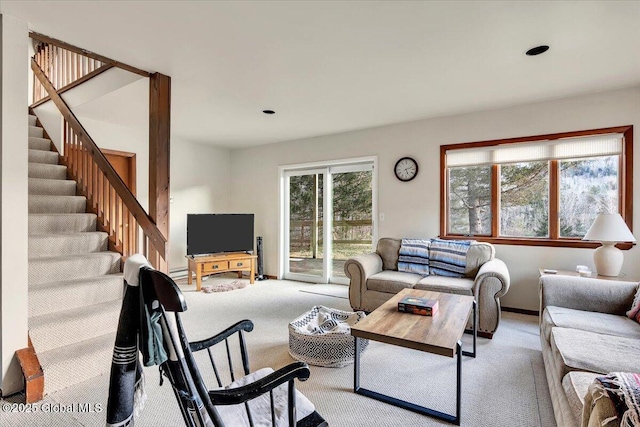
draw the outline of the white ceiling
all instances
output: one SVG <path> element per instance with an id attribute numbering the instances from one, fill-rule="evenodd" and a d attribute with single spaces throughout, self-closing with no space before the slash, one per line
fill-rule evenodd
<path id="1" fill-rule="evenodd" d="M 462 113 L 632 86 L 640 84 L 640 1 L 575 2 L 571 1 L 370 2 L 352 1 L 250 1 L 244 2 L 167 1 L 113 2 L 1 1 L 0 11 L 28 21 L 31 29 L 149 71 L 159 71 L 172 77 L 172 130 L 174 137 L 232 147 L 246 146 L 303 138 L 437 116 Z M 538 44 L 549 44 L 552 49 L 539 57 L 526 57 L 523 52 Z M 262 109 L 275 109 L 275 116 L 263 115 Z"/>

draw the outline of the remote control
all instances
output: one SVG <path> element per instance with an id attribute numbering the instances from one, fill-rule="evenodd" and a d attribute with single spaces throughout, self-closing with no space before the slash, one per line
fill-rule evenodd
<path id="1" fill-rule="evenodd" d="M 556 274 L 557 272 L 557 270 L 551 269 L 545 269 L 542 271 L 546 274 Z"/>

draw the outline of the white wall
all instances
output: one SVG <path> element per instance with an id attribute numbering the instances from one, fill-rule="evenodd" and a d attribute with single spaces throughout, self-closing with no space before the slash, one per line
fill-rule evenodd
<path id="1" fill-rule="evenodd" d="M 28 73 L 28 82 L 33 82 L 33 72 L 31 69 L 31 59 L 35 54 L 35 52 L 32 41 L 33 40 L 29 39 L 28 44 L 28 69 L 27 67 Z M 27 85 L 28 89 L 27 94 L 27 105 L 31 105 L 33 102 L 33 83 Z"/>
<path id="2" fill-rule="evenodd" d="M 236 174 L 230 167 L 230 150 L 209 145 L 193 143 L 181 140 L 172 139 L 171 143 L 170 170 L 171 177 L 170 184 L 170 193 L 172 201 L 170 205 L 170 249 L 169 268 L 173 271 L 186 268 L 186 219 L 188 213 L 230 213 L 230 201 L 232 197 L 230 190 L 230 178 Z M 243 191 L 232 198 L 246 197 L 250 195 Z"/>
<path id="3" fill-rule="evenodd" d="M 136 153 L 136 182 L 137 198 L 142 206 L 148 212 L 148 205 L 149 181 L 148 177 L 149 173 L 149 148 L 148 129 L 146 126 L 133 128 L 135 127 L 122 126 L 92 119 L 78 115 L 79 120 L 96 143 L 102 149 L 108 149 Z"/>
<path id="4" fill-rule="evenodd" d="M 53 102 L 49 101 L 32 109 L 59 153 L 63 153 L 63 116 Z M 27 85 L 32 87 L 32 84 Z"/>
<path id="5" fill-rule="evenodd" d="M 228 212 L 229 206 L 230 150 L 223 148 L 218 148 L 210 145 L 193 143 L 172 137 L 170 159 L 170 196 L 172 200 L 170 205 L 169 256 L 169 269 L 176 270 L 186 268 L 186 214 L 191 213 L 203 213 Z M 148 128 L 144 129 L 117 125 L 84 117 L 80 114 L 79 119 L 100 148 L 132 152 L 136 153 L 137 197 L 143 207 L 148 211 L 148 195 L 149 153 Z"/>
<path id="6" fill-rule="evenodd" d="M 92 79 L 63 93 L 61 97 L 82 123 L 91 120 L 95 122 L 140 129 L 145 128 L 148 118 L 148 101 L 149 85 L 148 80 L 137 75 L 117 68 L 112 68 Z M 55 104 L 49 101 L 33 109 L 58 151 L 62 154 L 63 148 L 63 122 L 62 115 Z M 109 144 L 125 147 L 128 140 L 112 138 L 114 142 Z M 108 130 L 98 135 L 89 132 L 96 142 L 104 135 L 111 135 Z M 100 132 L 105 127 L 98 125 L 96 132 Z M 29 79 L 33 79 L 33 71 L 29 67 L 30 75 Z M 116 134 L 122 133 L 116 130 Z M 123 148 L 122 151 L 130 151 Z M 30 83 L 29 88 L 33 89 Z M 147 129 L 143 130 L 148 133 Z"/>
<path id="7" fill-rule="evenodd" d="M 26 97 L 28 92 L 28 75 L 26 71 L 28 55 L 28 32 L 27 23 L 3 14 L 1 18 L 0 77 L 0 93 L 2 100 L 0 110 L 1 121 L 0 142 L 0 225 L 1 229 L 0 246 L 0 385 L 2 395 L 9 395 L 23 388 L 22 377 L 18 363 L 14 356 L 16 350 L 27 347 L 28 327 L 27 317 L 28 313 L 28 178 L 27 170 L 28 156 L 28 126 Z"/>
<path id="8" fill-rule="evenodd" d="M 640 88 L 635 88 L 448 117 L 437 118 L 364 130 L 232 151 L 231 156 L 232 194 L 243 194 L 247 197 L 232 197 L 230 208 L 235 211 L 252 212 L 256 215 L 256 234 L 264 237 L 266 274 L 278 274 L 278 166 L 297 163 L 373 155 L 379 155 L 379 189 L 378 194 L 379 212 L 386 215 L 385 221 L 379 224 L 379 236 L 412 237 L 433 237 L 439 234 L 439 146 L 443 144 L 460 143 L 634 124 L 634 137 L 639 141 L 640 119 Z M 538 267 L 573 269 L 578 264 L 592 265 L 592 250 L 540 247 L 496 245 L 496 254 L 509 265 L 512 282 L 510 291 L 502 300 L 503 306 L 532 310 L 538 309 Z M 393 175 L 393 167 L 398 158 L 406 155 L 414 157 L 419 163 L 420 171 L 416 179 L 408 183 L 399 182 Z M 639 250 L 635 248 L 626 252 L 623 273 L 640 280 L 640 263 L 636 262 Z M 640 196 L 640 173 L 636 173 L 634 180 L 636 201 Z M 640 226 L 640 211 L 636 210 L 633 220 L 637 231 Z M 634 164 L 638 171 L 640 166 L 640 155 L 636 154 Z"/>
<path id="9" fill-rule="evenodd" d="M 170 159 L 170 193 L 172 200 L 170 206 L 169 257 L 169 269 L 176 270 L 186 268 L 186 213 L 199 213 L 228 212 L 229 201 L 230 151 L 224 148 L 217 148 L 210 145 L 193 143 L 172 137 Z M 136 153 L 137 197 L 143 207 L 148 211 L 149 179 L 149 145 L 147 121 L 148 115 L 148 102 L 140 103 L 140 99 L 148 100 L 148 79 L 138 80 L 77 107 L 72 107 L 78 118 L 89 134 L 102 149 L 111 149 Z M 50 134 L 55 133 L 60 140 L 60 116 L 55 106 L 47 103 L 37 109 L 37 113 Z M 88 98 L 81 93 L 72 97 L 66 96 L 73 105 L 74 100 Z M 71 91 L 81 92 L 82 85 Z M 91 81 L 101 80 L 101 76 Z M 99 84 L 100 89 L 105 85 Z"/>

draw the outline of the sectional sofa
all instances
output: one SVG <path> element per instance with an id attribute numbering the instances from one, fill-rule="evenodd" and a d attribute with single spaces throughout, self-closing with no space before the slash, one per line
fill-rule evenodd
<path id="1" fill-rule="evenodd" d="M 589 387 L 596 377 L 613 372 L 640 372 L 640 325 L 624 315 L 632 306 L 638 286 L 637 282 L 629 282 L 565 276 L 543 275 L 540 280 L 540 335 L 545 368 L 556 420 L 559 427 L 596 426 L 618 426 L 616 422 L 602 423 L 616 413 L 608 398 L 590 399 Z"/>

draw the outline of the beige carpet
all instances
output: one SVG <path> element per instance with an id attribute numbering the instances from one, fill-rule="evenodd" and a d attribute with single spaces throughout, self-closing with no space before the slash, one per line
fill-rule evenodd
<path id="1" fill-rule="evenodd" d="M 550 427 L 555 425 L 540 350 L 537 317 L 504 312 L 501 325 L 493 340 L 478 339 L 478 359 L 463 358 L 462 426 L 529 426 Z M 314 305 L 319 304 L 349 310 L 345 287 L 323 285 L 319 287 L 295 282 L 270 280 L 229 292 L 207 294 L 191 291 L 192 287 L 183 287 L 189 310 L 182 316 L 190 339 L 204 338 L 234 322 L 246 318 L 254 321 L 255 329 L 247 338 L 253 370 L 265 366 L 280 367 L 292 361 L 287 351 L 287 323 Z M 455 361 L 451 359 L 372 342 L 362 358 L 361 385 L 446 412 L 454 412 L 455 398 Z M 336 369 L 311 367 L 311 379 L 297 385 L 313 402 L 331 426 L 435 426 L 448 424 L 382 403 L 353 393 L 353 365 Z M 38 412 L 29 414 L 0 411 L 0 425 L 23 426 L 104 426 L 108 379 L 105 375 L 51 395 L 37 407 Z M 136 426 L 180 426 L 182 420 L 169 383 L 158 386 L 159 376 L 157 368 L 146 368 L 145 373 L 149 398 Z M 64 406 L 67 412 L 45 413 L 66 404 L 101 404 L 102 412 L 79 412 L 75 406 Z M 233 276 L 226 278 L 212 277 L 207 284 L 237 280 Z M 465 335 L 464 346 L 470 345 L 472 337 Z"/>

